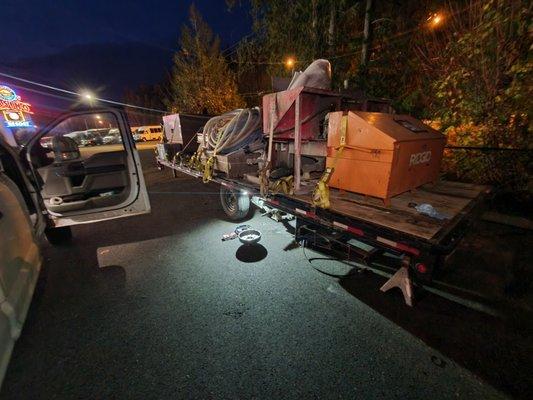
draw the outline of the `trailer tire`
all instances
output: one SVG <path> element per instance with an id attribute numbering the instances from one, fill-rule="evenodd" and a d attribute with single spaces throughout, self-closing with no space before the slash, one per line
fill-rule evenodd
<path id="1" fill-rule="evenodd" d="M 53 245 L 61 245 L 69 243 L 72 239 L 72 231 L 70 225 L 65 227 L 53 228 L 46 228 L 44 233 L 49 243 Z"/>
<path id="2" fill-rule="evenodd" d="M 231 189 L 221 186 L 220 189 L 220 201 L 223 209 L 228 218 L 232 221 L 240 221 L 251 218 L 253 215 L 254 209 L 248 195 L 241 192 L 239 190 Z"/>

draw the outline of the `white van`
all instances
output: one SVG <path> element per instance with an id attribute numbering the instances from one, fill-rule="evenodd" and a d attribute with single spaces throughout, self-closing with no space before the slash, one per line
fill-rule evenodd
<path id="1" fill-rule="evenodd" d="M 134 134 L 134 139 L 136 142 L 143 141 L 147 141 L 156 140 L 160 141 L 162 139 L 163 133 L 162 127 L 159 125 L 152 126 L 142 126 L 138 128 Z"/>

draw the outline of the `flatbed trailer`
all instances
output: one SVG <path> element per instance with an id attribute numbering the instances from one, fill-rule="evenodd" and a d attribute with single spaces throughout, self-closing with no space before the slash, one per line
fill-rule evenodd
<path id="1" fill-rule="evenodd" d="M 331 205 L 328 210 L 313 206 L 310 188 L 302 194 L 270 193 L 262 197 L 259 186 L 242 180 L 229 179 L 216 172 L 210 181 L 221 185 L 221 190 L 239 196 L 249 196 L 254 204 L 269 213 L 283 212 L 296 217 L 295 241 L 313 245 L 325 240 L 335 245 L 337 251 L 340 245 L 349 259 L 355 258 L 367 266 L 374 258 L 387 253 L 400 260 L 397 270 L 382 287 L 381 292 L 396 287 L 400 288 L 408 305 L 413 305 L 413 282 L 428 283 L 448 255 L 452 253 L 470 226 L 479 216 L 483 209 L 482 205 L 491 189 L 487 186 L 441 180 L 434 184 L 427 184 L 413 191 L 404 193 L 392 198 L 389 206 L 385 207 L 381 200 L 331 188 L 330 197 Z M 156 161 L 159 167 L 202 179 L 203 173 L 183 165 L 156 156 Z M 435 207 L 447 219 L 438 219 L 419 213 L 413 205 L 428 203 Z"/>

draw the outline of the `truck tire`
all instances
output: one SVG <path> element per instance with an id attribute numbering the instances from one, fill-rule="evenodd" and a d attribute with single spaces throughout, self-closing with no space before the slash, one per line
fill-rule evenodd
<path id="1" fill-rule="evenodd" d="M 230 220 L 235 221 L 240 221 L 251 218 L 253 215 L 254 209 L 251 203 L 249 196 L 237 190 L 231 189 L 221 186 L 220 189 L 220 199 L 223 210 Z"/>
<path id="2" fill-rule="evenodd" d="M 45 235 L 49 243 L 53 245 L 60 245 L 65 244 L 70 242 L 72 238 L 72 231 L 70 226 L 65 227 L 53 228 L 45 228 Z"/>

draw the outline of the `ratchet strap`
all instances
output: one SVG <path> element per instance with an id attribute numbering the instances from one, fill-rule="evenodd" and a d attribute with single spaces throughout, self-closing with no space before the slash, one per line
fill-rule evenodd
<path id="1" fill-rule="evenodd" d="M 198 149 L 191 157 L 188 162 L 188 167 L 192 169 L 195 169 L 201 172 L 203 168 L 203 166 L 201 162 L 201 156 L 203 151 L 203 147 L 201 144 Z"/>
<path id="2" fill-rule="evenodd" d="M 203 173 L 203 183 L 207 183 L 212 180 L 213 174 L 213 169 L 219 145 L 221 141 L 223 134 L 222 126 L 219 130 L 218 134 L 217 141 L 214 148 L 213 153 L 207 160 L 204 166 Z"/>
<path id="3" fill-rule="evenodd" d="M 286 194 L 293 194 L 294 185 L 293 184 L 294 179 L 292 175 L 289 176 L 281 178 L 274 182 L 274 184 L 272 188 L 273 193 L 276 194 L 281 193 L 279 192 Z"/>
<path id="4" fill-rule="evenodd" d="M 259 172 L 260 192 L 261 196 L 265 197 L 267 195 L 269 184 L 267 173 L 270 169 L 269 163 L 266 163 L 265 165 Z"/>
<path id="5" fill-rule="evenodd" d="M 213 174 L 213 167 L 215 160 L 215 155 L 212 155 L 212 156 L 208 158 L 204 166 L 203 175 L 203 183 L 207 183 L 212 180 Z"/>
<path id="6" fill-rule="evenodd" d="M 319 181 L 313 193 L 313 205 L 322 208 L 327 209 L 330 207 L 329 182 L 334 171 L 339 158 L 340 158 L 346 145 L 346 140 L 348 116 L 342 116 L 340 130 L 340 145 L 336 149 L 336 154 L 330 167 L 327 167 Z"/>

